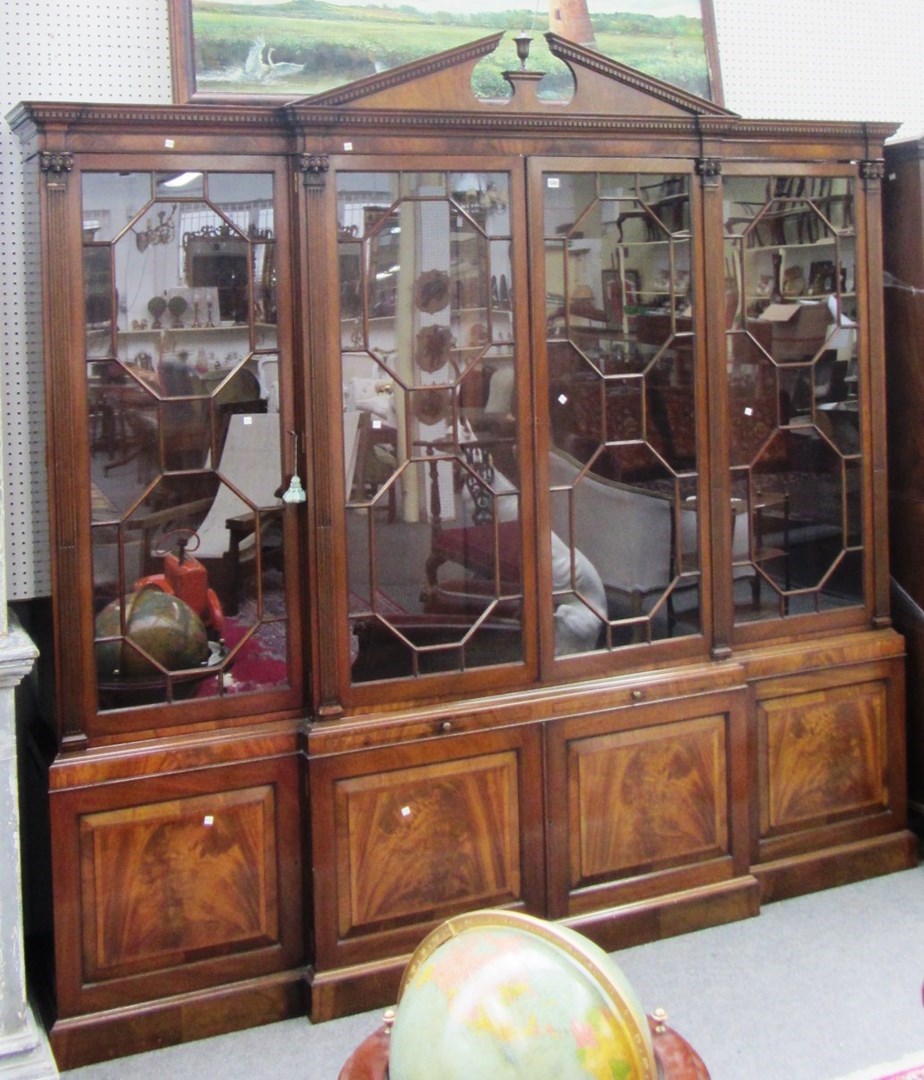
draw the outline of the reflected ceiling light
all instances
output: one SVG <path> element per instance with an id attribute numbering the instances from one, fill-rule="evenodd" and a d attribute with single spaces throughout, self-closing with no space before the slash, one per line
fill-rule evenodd
<path id="1" fill-rule="evenodd" d="M 189 185 L 202 176 L 202 172 L 185 172 L 169 180 L 163 181 L 162 186 L 173 188 L 184 187 Z"/>

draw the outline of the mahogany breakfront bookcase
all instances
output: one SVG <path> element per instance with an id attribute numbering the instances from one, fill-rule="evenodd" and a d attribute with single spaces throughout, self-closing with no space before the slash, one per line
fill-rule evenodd
<path id="1" fill-rule="evenodd" d="M 62 1067 L 301 1013 L 322 1019 L 391 1002 L 406 958 L 435 923 L 466 910 L 501 905 L 569 923 L 610 949 L 758 913 L 761 902 L 912 865 L 915 843 L 906 828 L 902 638 L 890 628 L 880 215 L 884 124 L 750 121 L 550 34 L 547 45 L 575 78 L 570 100 L 547 100 L 529 66 L 510 74 L 508 101 L 476 99 L 470 77 L 500 35 L 296 103 L 151 106 L 26 103 L 12 113 L 38 194 L 54 538 L 55 752 L 48 765 L 55 943 L 53 1046 Z"/>

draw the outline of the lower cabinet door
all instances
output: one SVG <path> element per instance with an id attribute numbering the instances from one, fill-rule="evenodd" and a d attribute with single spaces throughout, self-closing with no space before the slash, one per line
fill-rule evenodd
<path id="1" fill-rule="evenodd" d="M 51 791 L 56 950 L 59 1017 L 74 1016 L 193 993 L 304 966 L 299 761 L 294 752 L 287 756 L 173 772 L 168 775 L 114 779 Z"/>
<path id="2" fill-rule="evenodd" d="M 803 671 L 755 680 L 759 840 L 754 868 L 765 900 L 786 897 L 915 864 L 915 839 L 907 830 L 904 736 L 904 667 L 902 657 L 883 658 L 864 663 L 806 667 Z"/>
<path id="3" fill-rule="evenodd" d="M 433 926 L 459 912 L 499 905 L 543 913 L 541 761 L 541 740 L 537 724 L 467 734 L 447 735 L 400 745 L 309 758 L 316 937 L 316 967 L 319 972 L 409 953 Z"/>
<path id="4" fill-rule="evenodd" d="M 550 914 L 559 918 L 586 920 L 589 933 L 597 920 L 602 928 L 594 936 L 614 945 L 677 931 L 665 925 L 665 897 L 675 910 L 687 903 L 700 907 L 704 923 L 752 913 L 754 882 L 747 877 L 748 839 L 746 692 L 743 687 L 718 694 L 659 701 L 555 721 L 548 729 L 548 801 L 556 809 L 550 820 L 549 864 Z M 748 910 L 710 915 L 704 909 L 741 902 Z M 621 937 L 619 922 L 631 928 Z"/>

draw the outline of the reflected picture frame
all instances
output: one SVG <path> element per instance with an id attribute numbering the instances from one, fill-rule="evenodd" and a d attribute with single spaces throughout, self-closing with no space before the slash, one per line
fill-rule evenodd
<path id="1" fill-rule="evenodd" d="M 484 15 L 478 18 L 479 4 L 465 6 L 458 0 L 380 0 L 376 5 L 360 8 L 343 0 L 328 0 L 323 4 L 298 0 L 283 0 L 270 5 L 264 0 L 168 0 L 173 96 L 176 103 L 276 104 L 310 97 L 390 68 L 471 42 L 510 27 L 510 16 L 523 10 L 512 3 L 503 10 L 495 0 L 484 0 Z M 724 106 L 713 4 L 713 0 L 678 0 L 691 14 L 659 16 L 664 0 L 632 0 L 630 11 L 628 0 L 586 0 L 584 7 L 592 40 L 587 41 L 587 25 L 573 22 L 575 5 L 559 6 L 559 0 L 550 0 L 547 13 L 537 8 L 528 27 L 520 28 L 536 38 L 547 30 L 598 49 L 603 55 Z M 475 93 L 489 98 L 502 83 L 502 72 L 519 68 L 513 30 L 476 70 Z M 550 80 L 567 77 L 557 60 L 535 47 L 529 61 L 531 68 L 548 71 Z"/>

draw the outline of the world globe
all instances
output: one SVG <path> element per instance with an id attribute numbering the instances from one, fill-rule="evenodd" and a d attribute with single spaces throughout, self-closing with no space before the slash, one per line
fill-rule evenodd
<path id="1" fill-rule="evenodd" d="M 96 658 L 98 675 L 103 682 L 114 679 L 135 680 L 154 677 L 160 674 L 158 664 L 169 672 L 197 667 L 207 658 L 209 651 L 206 630 L 200 618 L 182 599 L 151 587 L 128 594 L 125 598 L 125 632 L 121 638 L 121 602 L 117 600 L 106 606 L 96 618 L 95 632 L 97 639 Z"/>
<path id="2" fill-rule="evenodd" d="M 604 951 L 573 930 L 519 913 L 492 910 L 473 913 L 446 921 L 420 944 L 404 974 L 391 1030 L 388 1066 L 390 1080 L 472 1080 L 587 1080 L 641 1080 L 658 1076 L 648 1022 L 624 974 Z"/>

